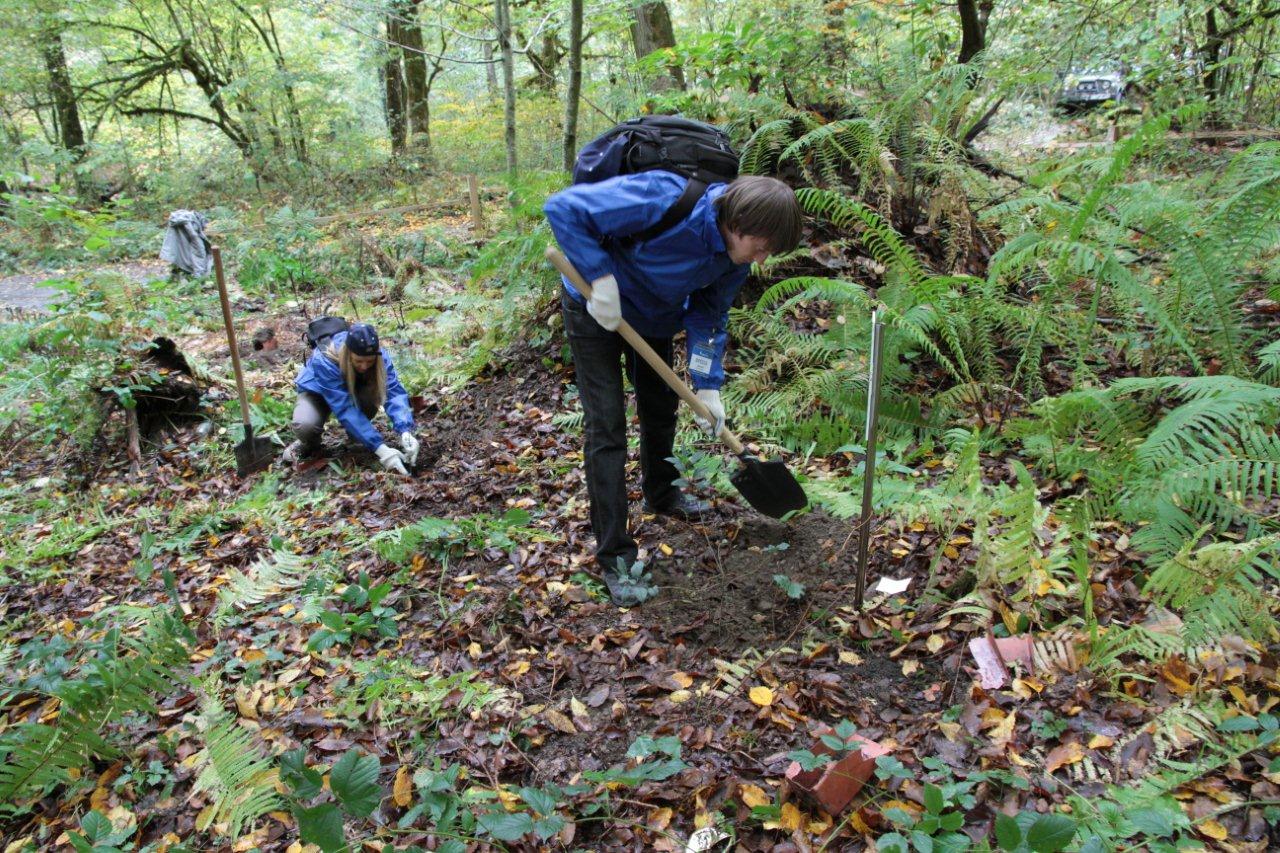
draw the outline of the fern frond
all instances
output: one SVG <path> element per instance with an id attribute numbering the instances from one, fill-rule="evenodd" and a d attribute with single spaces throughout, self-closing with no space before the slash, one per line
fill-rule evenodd
<path id="1" fill-rule="evenodd" d="M 202 715 L 205 747 L 198 755 L 201 770 L 194 783 L 193 792 L 208 794 L 212 808 L 204 819 L 204 825 L 196 827 L 202 830 L 212 826 L 225 826 L 224 834 L 231 840 L 237 839 L 262 815 L 280 807 L 281 800 L 275 789 L 277 774 L 272 760 L 261 755 L 252 732 L 240 726 L 234 717 L 223 709 L 215 694 L 211 694 L 206 700 Z"/>
<path id="2" fill-rule="evenodd" d="M 0 802 L 9 802 L 28 797 L 69 779 L 69 772 L 82 767 L 94 759 L 119 755 L 119 750 L 109 739 L 108 728 L 129 713 L 155 713 L 157 695 L 166 695 L 186 678 L 187 649 L 182 641 L 183 627 L 169 614 L 154 616 L 138 636 L 125 636 L 117 629 L 109 630 L 104 649 L 95 658 L 85 663 L 81 677 L 66 682 L 53 694 L 59 703 L 57 718 L 51 723 L 19 724 L 0 735 Z"/>
<path id="3" fill-rule="evenodd" d="M 214 616 L 214 627 L 219 630 L 229 622 L 237 610 L 244 610 L 261 603 L 270 597 L 295 588 L 304 583 L 310 565 L 306 558 L 283 551 L 274 551 L 258 558 L 245 573 L 232 569 L 228 572 L 228 581 L 218 592 L 218 606 Z"/>
<path id="4" fill-rule="evenodd" d="M 1157 568 L 1148 579 L 1143 591 L 1156 602 L 1182 613 L 1187 642 L 1198 644 L 1224 634 L 1234 634 L 1261 641 L 1265 640 L 1275 623 L 1271 597 L 1262 590 L 1265 578 L 1280 579 L 1280 570 L 1275 567 L 1280 537 L 1269 536 L 1243 542 L 1218 542 L 1196 549 L 1194 541 L 1187 543 L 1177 554 Z"/>

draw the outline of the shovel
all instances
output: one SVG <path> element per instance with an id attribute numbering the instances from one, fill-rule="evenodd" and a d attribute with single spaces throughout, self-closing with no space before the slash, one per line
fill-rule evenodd
<path id="1" fill-rule="evenodd" d="M 221 256 L 219 247 L 211 247 L 216 278 L 237 387 L 244 426 L 244 439 L 234 447 L 237 474 L 242 476 L 262 470 L 270 465 L 275 455 L 275 446 L 271 440 L 254 436 L 249 408 L 224 276 Z"/>
<path id="2" fill-rule="evenodd" d="M 739 439 L 725 426 L 717 435 L 739 458 L 743 467 L 731 477 L 731 483 L 749 504 L 764 515 L 779 519 L 789 512 L 804 508 L 808 502 L 804 491 L 780 459 L 763 460 L 749 453 Z M 714 422 L 714 418 L 693 392 L 624 319 L 616 330 L 631 346 L 700 418 Z M 565 256 L 556 247 L 547 247 L 546 257 L 574 286 L 586 299 L 591 297 L 591 288 Z"/>

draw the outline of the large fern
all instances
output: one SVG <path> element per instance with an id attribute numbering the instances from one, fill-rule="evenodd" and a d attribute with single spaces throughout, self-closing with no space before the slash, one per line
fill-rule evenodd
<path id="1" fill-rule="evenodd" d="M 110 729 L 128 714 L 156 712 L 156 696 L 169 694 L 186 679 L 187 649 L 183 642 L 184 628 L 171 614 L 157 613 L 136 636 L 115 628 L 109 630 L 98 654 L 83 664 L 79 677 L 63 682 L 53 693 L 58 712 L 51 722 L 22 722 L 0 735 L 0 802 L 13 803 L 33 796 L 70 779 L 70 773 L 97 758 L 108 758 L 121 754 Z"/>
<path id="2" fill-rule="evenodd" d="M 1158 567 L 1149 578 L 1143 590 L 1156 602 L 1182 613 L 1186 642 L 1197 644 L 1228 634 L 1235 634 L 1262 642 L 1267 640 L 1275 624 L 1273 612 L 1274 597 L 1265 590 L 1266 579 L 1280 580 L 1277 559 L 1280 555 L 1280 536 L 1268 536 L 1243 542 L 1216 542 L 1197 549 L 1191 541 L 1178 553 Z"/>

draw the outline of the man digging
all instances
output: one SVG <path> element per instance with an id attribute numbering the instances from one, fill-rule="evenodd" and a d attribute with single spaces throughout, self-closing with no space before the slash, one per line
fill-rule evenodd
<path id="1" fill-rule="evenodd" d="M 640 461 L 645 510 L 690 521 L 707 513 L 709 505 L 683 493 L 673 484 L 679 474 L 672 461 L 679 398 L 615 331 L 623 318 L 671 365 L 674 337 L 682 328 L 687 333 L 687 360 L 695 392 L 718 422 L 697 421 L 714 438 L 725 422 L 720 395 L 729 308 L 747 276 L 751 264 L 794 249 L 801 237 L 802 212 L 792 189 L 781 180 L 753 175 L 710 185 L 686 217 L 647 241 L 631 237 L 654 227 L 681 197 L 688 179 L 668 171 L 648 171 L 570 187 L 548 198 L 544 210 L 560 247 L 593 288 L 588 301 L 565 279 L 561 303 L 584 415 L 584 459 L 596 558 L 614 604 L 633 607 L 657 594 L 627 527 L 628 503 L 625 470 L 627 443 L 622 362 L 635 395 L 640 424 Z"/>

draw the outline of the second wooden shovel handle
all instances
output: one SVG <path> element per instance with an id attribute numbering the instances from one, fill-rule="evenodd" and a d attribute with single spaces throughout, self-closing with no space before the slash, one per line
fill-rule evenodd
<path id="1" fill-rule="evenodd" d="M 695 393 L 624 319 L 616 330 L 631 346 L 700 418 L 714 422 L 714 418 Z M 590 299 L 592 291 L 590 286 L 563 253 L 553 246 L 546 249 L 546 257 L 564 275 L 585 298 Z M 744 445 L 727 427 L 722 427 L 717 437 L 739 456 L 746 452 Z"/>
<path id="2" fill-rule="evenodd" d="M 243 420 L 247 431 L 252 429 L 250 414 L 233 322 L 228 294 L 225 282 L 220 247 L 211 247 L 211 251 L 224 321 L 235 375 Z"/>

